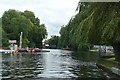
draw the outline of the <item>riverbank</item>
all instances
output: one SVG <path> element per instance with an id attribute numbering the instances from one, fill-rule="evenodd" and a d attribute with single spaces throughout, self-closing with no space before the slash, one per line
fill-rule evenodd
<path id="1" fill-rule="evenodd" d="M 108 73 L 114 77 L 115 78 L 120 77 L 120 73 L 119 75 L 120 71 L 120 66 L 119 68 L 120 63 L 116 61 L 115 60 L 114 55 L 111 56 L 111 55 L 107 56 L 100 56 L 102 57 L 98 60 L 97 65 L 97 66 L 103 70 L 104 71 Z"/>

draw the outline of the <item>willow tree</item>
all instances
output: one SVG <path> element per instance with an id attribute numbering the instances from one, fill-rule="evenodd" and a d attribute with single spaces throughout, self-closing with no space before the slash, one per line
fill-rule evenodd
<path id="1" fill-rule="evenodd" d="M 82 44 L 96 44 L 101 45 L 101 44 L 105 45 L 109 45 L 113 46 L 115 53 L 116 57 L 115 55 L 116 60 L 120 60 L 120 28 L 120 2 L 104 2 L 100 3 L 94 2 L 96 3 L 79 3 L 79 5 L 77 9 L 79 10 L 78 14 L 73 17 L 65 27 L 62 34 L 64 34 L 65 35 L 61 35 L 61 39 L 62 38 L 66 36 L 67 36 L 68 44 L 71 44 L 73 48 L 74 47 L 76 46 L 77 48 Z M 65 37 L 63 40 L 66 39 Z"/>
<path id="2" fill-rule="evenodd" d="M 69 47 L 73 48 L 75 50 L 79 50 L 80 46 L 85 44 L 86 46 L 86 43 L 84 39 L 83 41 L 84 35 L 83 36 L 81 32 L 83 31 L 80 31 L 82 23 L 84 23 L 84 18 L 85 20 L 88 16 L 90 12 L 91 14 L 91 11 L 92 7 L 90 10 L 90 5 L 91 7 L 90 3 L 82 3 L 80 7 L 81 7 L 79 11 L 79 13 L 72 17 L 68 24 L 64 27 L 62 27 L 60 31 L 61 37 L 59 38 L 63 41 L 61 41 L 62 45 L 68 46 L 69 44 Z M 84 32 L 86 32 L 85 30 Z"/>
<path id="3" fill-rule="evenodd" d="M 82 39 L 88 43 L 97 44 L 106 44 L 104 45 L 108 44 L 113 46 L 116 56 L 115 55 L 116 59 L 116 60 L 120 60 L 120 34 L 119 36 L 120 32 L 120 3 L 118 2 L 114 2 L 110 3 L 95 3 L 91 4 L 92 6 L 88 9 L 91 9 L 92 7 L 92 9 L 88 16 L 81 22 L 80 23 L 80 27 L 79 32 L 82 34 L 83 33 L 84 38 L 81 37 Z"/>
<path id="4" fill-rule="evenodd" d="M 62 47 L 67 47 L 69 44 L 69 39 L 67 27 L 63 26 L 61 26 L 61 28 L 60 32 L 59 32 L 61 36 L 60 39 L 59 46 Z"/>

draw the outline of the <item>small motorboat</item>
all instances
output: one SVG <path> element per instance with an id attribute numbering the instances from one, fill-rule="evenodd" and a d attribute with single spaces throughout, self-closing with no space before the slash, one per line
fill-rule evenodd
<path id="1" fill-rule="evenodd" d="M 31 51 L 36 52 L 41 52 L 41 49 L 37 48 L 35 48 Z"/>
<path id="2" fill-rule="evenodd" d="M 61 50 L 71 50 L 71 48 L 64 48 Z"/>
<path id="3" fill-rule="evenodd" d="M 19 52 L 27 52 L 27 50 L 28 49 L 22 48 L 17 51 Z"/>

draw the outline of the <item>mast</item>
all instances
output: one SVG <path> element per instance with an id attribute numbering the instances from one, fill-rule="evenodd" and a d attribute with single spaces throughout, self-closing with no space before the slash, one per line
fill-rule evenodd
<path id="1" fill-rule="evenodd" d="M 22 38 L 23 32 L 21 32 L 20 38 L 20 42 L 19 49 L 23 48 L 22 47 Z"/>

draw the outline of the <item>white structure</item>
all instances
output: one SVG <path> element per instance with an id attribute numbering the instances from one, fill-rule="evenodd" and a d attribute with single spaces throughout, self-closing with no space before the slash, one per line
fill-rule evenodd
<path id="1" fill-rule="evenodd" d="M 19 49 L 23 48 L 22 47 L 22 38 L 23 32 L 21 32 L 20 38 L 20 42 Z"/>
<path id="2" fill-rule="evenodd" d="M 14 50 L 0 50 L 0 53 L 10 53 L 14 52 Z"/>
<path id="3" fill-rule="evenodd" d="M 95 51 L 98 51 L 99 53 L 99 51 L 103 53 L 113 53 L 113 47 L 112 46 L 100 45 L 94 45 L 94 47 L 93 48 L 97 50 Z"/>

